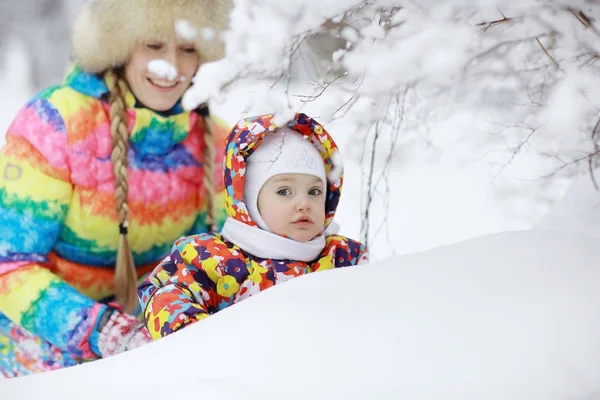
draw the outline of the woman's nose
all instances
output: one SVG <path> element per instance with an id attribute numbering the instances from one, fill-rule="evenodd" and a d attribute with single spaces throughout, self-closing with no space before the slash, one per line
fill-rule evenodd
<path id="1" fill-rule="evenodd" d="M 177 51 L 173 49 L 169 49 L 164 55 L 166 61 L 169 62 L 172 66 L 176 68 L 176 69 L 179 74 L 179 59 Z"/>

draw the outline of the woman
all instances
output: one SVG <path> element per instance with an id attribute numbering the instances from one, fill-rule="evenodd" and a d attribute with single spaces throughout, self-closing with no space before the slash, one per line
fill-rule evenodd
<path id="1" fill-rule="evenodd" d="M 168 254 L 173 241 L 185 234 L 216 229 L 225 218 L 220 187 L 216 187 L 226 130 L 209 120 L 207 106 L 191 112 L 182 110 L 181 99 L 200 63 L 222 58 L 223 44 L 194 33 L 209 28 L 218 33 L 226 28 L 230 3 L 222 0 L 97 0 L 86 3 L 74 24 L 73 37 L 74 66 L 63 85 L 42 91 L 24 106 L 10 125 L 0 157 L 0 376 L 13 377 L 55 369 L 119 353 L 150 341 L 148 333 L 133 313 L 137 306 L 136 281 Z"/>

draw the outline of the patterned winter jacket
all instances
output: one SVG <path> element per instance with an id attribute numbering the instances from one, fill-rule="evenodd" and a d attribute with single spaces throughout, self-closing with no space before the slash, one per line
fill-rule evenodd
<path id="1" fill-rule="evenodd" d="M 118 216 L 115 209 L 114 178 L 110 159 L 111 143 L 107 81 L 115 77 L 109 72 L 103 77 L 88 74 L 74 67 L 62 85 L 41 92 L 22 108 L 9 128 L 5 145 L 0 154 L 0 312 L 17 324 L 78 358 L 93 359 L 98 357 L 97 338 L 90 337 L 91 328 L 107 306 L 99 302 L 114 294 L 113 276 L 118 242 Z M 159 114 L 139 105 L 131 93 L 126 93 L 130 149 L 128 156 L 129 170 L 130 244 L 140 276 L 151 271 L 170 251 L 173 241 L 184 235 L 207 231 L 205 192 L 203 188 L 203 126 L 197 113 L 184 111 L 178 104 L 168 113 Z M 222 178 L 222 156 L 228 130 L 221 124 L 217 130 L 217 181 L 221 207 L 218 224 L 222 224 L 225 218 Z"/>
<path id="2" fill-rule="evenodd" d="M 302 275 L 317 271 L 356 265 L 367 261 L 367 250 L 363 244 L 342 236 L 334 235 L 326 237 L 326 244 L 320 255 L 312 262 L 260 258 L 246 253 L 236 245 L 225 240 L 221 235 L 208 233 L 182 238 L 176 242 L 170 256 L 166 257 L 139 287 L 138 292 L 149 331 L 154 338 L 162 337 L 274 285 Z M 228 139 L 225 170 L 226 202 L 228 217 L 256 227 L 249 215 L 243 197 L 245 160 L 264 137 L 264 133 L 272 124 L 272 114 L 244 120 L 234 127 Z M 310 139 L 319 150 L 325 162 L 328 175 L 333 167 L 333 155 L 337 150 L 336 145 L 324 128 L 315 121 L 303 114 L 298 114 L 288 126 Z M 337 182 L 330 183 L 327 191 L 325 228 L 332 222 L 341 192 L 342 178 L 341 173 Z"/>

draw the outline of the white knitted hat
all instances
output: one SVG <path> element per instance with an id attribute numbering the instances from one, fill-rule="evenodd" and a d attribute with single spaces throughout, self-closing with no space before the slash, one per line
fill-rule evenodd
<path id="1" fill-rule="evenodd" d="M 263 185 L 272 177 L 279 174 L 292 173 L 312 175 L 321 179 L 325 188 L 327 188 L 325 165 L 321 155 L 315 146 L 299 133 L 287 127 L 282 127 L 266 136 L 250 156 L 246 160 L 246 169 L 244 181 L 244 194 L 245 202 L 252 220 L 263 230 L 270 231 L 262 218 L 258 209 L 258 195 Z"/>

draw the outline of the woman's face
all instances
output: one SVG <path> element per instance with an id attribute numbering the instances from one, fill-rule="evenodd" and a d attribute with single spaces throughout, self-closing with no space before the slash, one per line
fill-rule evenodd
<path id="1" fill-rule="evenodd" d="M 190 86 L 191 80 L 199 66 L 199 55 L 191 43 L 181 42 L 172 39 L 168 41 L 151 41 L 138 44 L 133 50 L 130 58 L 125 67 L 125 78 L 137 100 L 147 107 L 156 111 L 165 111 L 172 108 Z M 155 68 L 147 66 L 152 61 Z M 174 69 L 169 67 L 166 63 L 170 64 Z"/>

